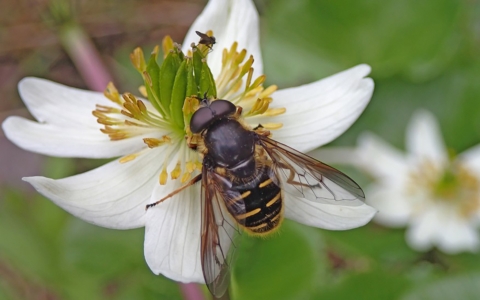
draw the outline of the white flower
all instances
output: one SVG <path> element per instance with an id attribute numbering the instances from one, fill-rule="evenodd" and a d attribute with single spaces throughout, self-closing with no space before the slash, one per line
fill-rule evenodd
<path id="1" fill-rule="evenodd" d="M 411 247 L 417 250 L 427 250 L 434 246 L 447 253 L 457 253 L 461 251 L 476 251 L 480 245 L 476 229 L 479 225 L 480 207 L 480 146 L 475 147 L 453 158 L 449 157 L 437 123 L 433 115 L 425 111 L 419 111 L 413 117 L 408 127 L 406 141 L 407 154 L 403 154 L 371 134 L 361 136 L 357 151 L 363 168 L 375 177 L 376 181 L 366 192 L 367 202 L 379 210 L 374 220 L 382 224 L 393 227 L 408 226 L 406 240 Z"/>
<path id="2" fill-rule="evenodd" d="M 145 226 L 145 258 L 152 271 L 182 282 L 203 282 L 200 258 L 200 231 L 201 213 L 199 185 L 191 187 L 155 207 L 145 211 L 145 206 L 156 201 L 176 189 L 201 167 L 199 155 L 186 146 L 184 129 L 163 118 L 153 104 L 130 95 L 119 96 L 112 85 L 107 92 L 108 99 L 101 93 L 79 90 L 41 79 L 27 78 L 19 83 L 20 95 L 37 122 L 18 117 L 9 117 L 2 125 L 7 137 L 21 148 L 47 155 L 69 157 L 102 158 L 122 157 L 89 172 L 57 180 L 39 176 L 23 178 L 42 194 L 75 216 L 99 226 L 118 229 L 127 229 Z M 247 95 L 238 92 L 238 82 L 230 78 L 236 65 L 231 57 L 241 55 L 233 48 L 244 49 L 255 57 L 252 81 L 263 73 L 259 44 L 258 14 L 251 1 L 211 0 L 188 32 L 184 44 L 184 52 L 191 43 L 199 41 L 194 31 L 213 31 L 217 41 L 207 59 L 215 80 L 219 98 L 227 99 L 243 107 L 247 123 L 255 126 L 260 123 L 273 131 L 274 138 L 301 151 L 306 152 L 331 141 L 341 134 L 356 120 L 370 100 L 373 89 L 373 80 L 364 77 L 371 71 L 368 65 L 360 65 L 320 81 L 294 88 L 277 91 L 275 86 L 264 89 L 261 85 L 254 92 Z M 305 201 L 294 201 L 287 196 L 285 216 L 302 223 L 322 228 L 337 230 L 362 226 L 370 220 L 376 211 L 363 203 L 351 206 L 322 205 Z M 269 109 L 264 112 L 254 107 L 258 97 Z M 230 58 L 222 62 L 222 49 Z M 169 175 L 179 180 L 166 179 Z"/>

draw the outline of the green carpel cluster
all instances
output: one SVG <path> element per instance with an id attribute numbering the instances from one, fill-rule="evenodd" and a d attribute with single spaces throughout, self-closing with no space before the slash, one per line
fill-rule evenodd
<path id="1" fill-rule="evenodd" d="M 207 46 L 200 44 L 192 44 L 192 49 L 186 54 L 183 53 L 179 45 L 173 42 L 168 35 L 163 41 L 163 50 L 164 54 L 162 63 L 158 62 L 159 47 L 157 45 L 152 52 L 146 63 L 143 52 L 140 48 L 136 48 L 130 56 L 132 63 L 142 76 L 144 80 L 144 91 L 145 95 L 155 108 L 162 116 L 166 121 L 183 131 L 186 131 L 185 125 L 189 122 L 192 113 L 190 109 L 184 110 L 185 100 L 188 98 L 202 99 L 205 95 L 209 98 L 216 98 L 217 94 L 215 82 L 212 74 L 207 62 L 207 56 L 210 50 Z M 185 111 L 190 112 L 185 115 Z"/>

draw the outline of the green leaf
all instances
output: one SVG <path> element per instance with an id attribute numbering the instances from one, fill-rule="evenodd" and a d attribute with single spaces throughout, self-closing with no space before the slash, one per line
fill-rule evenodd
<path id="1" fill-rule="evenodd" d="M 311 228 L 289 221 L 285 220 L 278 234 L 273 234 L 265 238 L 244 237 L 238 252 L 238 259 L 235 264 L 231 290 L 234 299 L 301 299 L 309 296 L 315 285 L 322 281 L 326 265 L 325 260 L 322 254 L 323 244 L 317 231 Z"/>
<path id="2" fill-rule="evenodd" d="M 279 0 L 266 11 L 266 20 L 269 38 L 277 40 L 277 44 L 292 44 L 296 46 L 292 52 L 285 52 L 283 47 L 268 47 L 277 54 L 267 52 L 265 65 L 276 67 L 275 63 L 294 66 L 296 61 L 305 59 L 302 55 L 305 49 L 317 56 L 310 60 L 311 67 L 306 69 L 308 73 L 324 64 L 336 64 L 339 69 L 350 67 L 359 63 L 371 64 L 376 76 L 386 77 L 395 74 L 403 74 L 415 80 L 428 80 L 440 74 L 449 64 L 453 62 L 461 44 L 461 29 L 465 18 L 460 14 L 462 2 L 451 0 L 427 0 L 419 2 L 414 0 L 399 1 L 363 0 L 358 1 L 354 0 L 324 1 L 306 0 L 297 1 Z M 280 77 L 285 73 L 271 73 Z M 292 18 L 296 22 L 284 22 Z M 270 58 L 278 58 L 273 63 Z"/>
<path id="3" fill-rule="evenodd" d="M 372 223 L 360 228 L 344 231 L 323 231 L 324 235 L 334 247 L 341 249 L 345 252 L 357 255 L 367 256 L 373 259 L 381 261 L 383 263 L 390 263 L 412 261 L 418 258 L 418 253 L 410 249 L 405 242 L 405 234 L 404 230 L 396 229 L 390 229 L 378 226 Z"/>
<path id="4" fill-rule="evenodd" d="M 184 60 L 180 65 L 177 72 L 174 83 L 172 92 L 170 108 L 170 114 L 173 120 L 179 128 L 184 128 L 183 107 L 185 101 L 187 85 L 187 61 L 189 60 Z"/>
<path id="5" fill-rule="evenodd" d="M 408 293 L 400 299 L 405 300 L 428 300 L 430 299 L 435 300 L 440 299 L 444 300 L 471 299 L 480 299 L 480 273 L 473 273 L 469 274 L 464 274 L 439 280 L 425 286 L 420 286 Z"/>
<path id="6" fill-rule="evenodd" d="M 330 282 L 322 287 L 319 288 L 317 293 L 310 299 L 330 299 L 347 300 L 355 298 L 356 299 L 369 299 L 373 300 L 396 299 L 410 286 L 410 282 L 404 278 L 402 274 L 383 270 L 380 268 L 374 268 L 367 271 L 355 273 L 356 274 L 348 274 L 346 278 L 337 282 Z"/>
<path id="7" fill-rule="evenodd" d="M 1 259 L 5 259 L 16 269 L 21 273 L 32 279 L 46 281 L 55 281 L 60 275 L 58 265 L 56 259 L 56 252 L 51 249 L 52 244 L 47 240 L 42 237 L 41 233 L 32 221 L 30 216 L 27 202 L 20 198 L 12 197 L 15 194 L 10 194 L 5 196 L 0 203 L 0 255 Z M 24 210 L 19 213 L 14 211 L 10 202 L 16 202 L 24 206 Z"/>
<path id="8" fill-rule="evenodd" d="M 126 272 L 136 265 L 140 265 L 144 266 L 143 253 L 143 229 L 123 231 L 102 228 L 74 219 L 66 229 L 64 243 L 62 251 L 64 261 L 63 265 L 70 270 L 80 270 L 98 278 L 107 278 L 119 275 Z"/>

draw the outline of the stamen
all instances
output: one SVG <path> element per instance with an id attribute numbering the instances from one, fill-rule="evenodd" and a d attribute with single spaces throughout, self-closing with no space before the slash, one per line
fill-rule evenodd
<path id="1" fill-rule="evenodd" d="M 161 172 L 159 178 L 159 184 L 161 185 L 165 185 L 167 181 L 168 178 L 168 174 L 165 167 L 164 167 Z"/>
<path id="2" fill-rule="evenodd" d="M 141 73 L 146 69 L 146 64 L 143 52 L 141 48 L 138 47 L 134 49 L 134 50 L 130 55 L 130 59 L 134 67 Z"/>
<path id="3" fill-rule="evenodd" d="M 182 184 L 186 183 L 191 177 L 191 173 L 187 172 L 186 172 L 182 175 L 181 182 Z"/>
<path id="4" fill-rule="evenodd" d="M 167 143 L 171 143 L 171 138 L 167 136 L 163 136 L 162 139 L 150 138 L 144 138 L 143 140 L 146 145 L 150 148 L 154 148 L 160 146 L 162 146 Z"/>
<path id="5" fill-rule="evenodd" d="M 186 164 L 186 170 L 188 173 L 192 173 L 195 169 L 195 163 L 191 161 L 187 161 Z"/>
<path id="6" fill-rule="evenodd" d="M 279 128 L 283 127 L 283 125 L 282 123 L 263 123 L 262 125 L 265 129 L 272 130 L 281 129 Z"/>
<path id="7" fill-rule="evenodd" d="M 459 163 L 450 163 L 445 166 L 435 165 L 431 160 L 426 160 L 420 163 L 416 171 L 410 174 L 410 178 L 408 192 L 414 194 L 427 195 L 427 201 L 438 201 L 450 205 L 460 213 L 464 218 L 470 218 L 480 206 L 480 179 L 474 175 L 464 166 Z"/>
<path id="8" fill-rule="evenodd" d="M 118 91 L 112 82 L 109 82 L 104 92 L 105 97 L 117 104 L 121 105 L 122 103 Z"/>
<path id="9" fill-rule="evenodd" d="M 170 172 L 171 178 L 172 179 L 176 179 L 180 176 L 181 172 L 181 167 L 180 169 L 181 163 L 182 162 L 178 161 L 174 169 Z"/>
<path id="10" fill-rule="evenodd" d="M 253 56 L 250 55 L 248 59 L 244 61 L 247 55 L 245 50 L 237 52 L 238 43 L 234 42 L 229 50 L 224 49 L 222 59 L 222 68 L 220 73 L 216 80 L 218 98 L 223 99 L 228 99 L 233 103 L 242 107 L 246 118 L 258 115 L 269 116 L 276 116 L 284 113 L 287 109 L 283 108 L 268 109 L 273 100 L 270 96 L 277 90 L 277 85 L 272 85 L 266 88 L 262 87 L 267 77 L 265 75 L 261 75 L 254 79 L 253 76 L 254 69 L 252 68 L 254 60 Z M 279 123 L 271 123 L 269 129 L 277 129 L 283 126 Z"/>
<path id="11" fill-rule="evenodd" d="M 262 114 L 265 116 L 276 116 L 282 114 L 286 112 L 286 108 L 270 108 L 264 113 Z"/>
<path id="12" fill-rule="evenodd" d="M 138 157 L 139 154 L 137 153 L 133 154 L 132 154 L 122 157 L 119 161 L 121 164 L 126 163 L 133 160 L 137 157 Z"/>
<path id="13" fill-rule="evenodd" d="M 138 88 L 138 89 L 142 96 L 146 98 L 148 97 L 148 94 L 145 86 L 143 85 Z"/>

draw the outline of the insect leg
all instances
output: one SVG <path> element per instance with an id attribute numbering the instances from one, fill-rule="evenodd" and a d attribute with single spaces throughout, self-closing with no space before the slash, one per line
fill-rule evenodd
<path id="1" fill-rule="evenodd" d="M 237 119 L 241 116 L 243 109 L 242 107 L 238 106 L 236 106 L 236 111 L 234 115 L 232 116 L 236 119 Z"/>
<path id="2" fill-rule="evenodd" d="M 202 176 L 202 174 L 199 174 L 192 179 L 186 184 L 178 189 L 169 194 L 163 198 L 159 200 L 154 203 L 148 204 L 146 206 L 146 210 L 147 210 L 152 207 L 153 207 L 171 197 L 185 189 L 190 186 L 201 180 Z"/>

